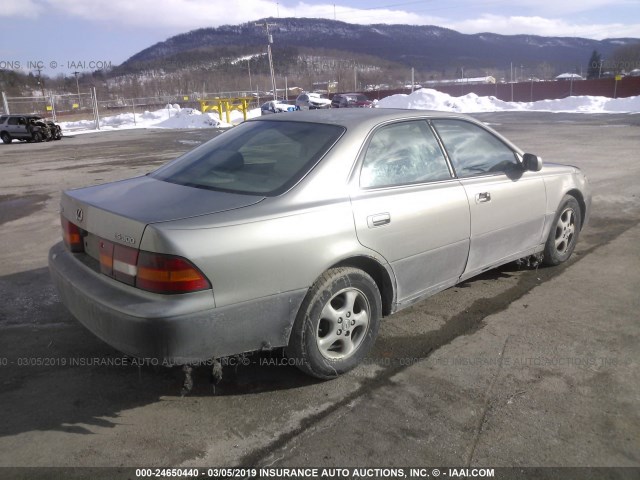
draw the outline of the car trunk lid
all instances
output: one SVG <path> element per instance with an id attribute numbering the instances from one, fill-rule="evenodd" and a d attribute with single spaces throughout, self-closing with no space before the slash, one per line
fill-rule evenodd
<path id="1" fill-rule="evenodd" d="M 95 236 L 109 241 L 138 248 L 145 228 L 149 224 L 181 219 L 242 208 L 262 201 L 265 197 L 252 195 L 243 195 L 184 186 L 144 176 L 107 184 L 72 190 L 63 192 L 61 200 L 61 214 L 91 237 Z"/>

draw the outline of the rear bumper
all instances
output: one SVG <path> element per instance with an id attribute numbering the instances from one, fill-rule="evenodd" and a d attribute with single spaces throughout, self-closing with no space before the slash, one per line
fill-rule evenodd
<path id="1" fill-rule="evenodd" d="M 62 302 L 81 323 L 99 338 L 118 350 L 132 356 L 177 364 L 200 362 L 215 357 L 221 357 L 258 350 L 287 346 L 292 324 L 307 289 L 302 289 L 221 308 L 215 308 L 213 295 L 210 290 L 182 295 L 160 295 L 142 291 L 115 281 L 90 269 L 59 243 L 53 246 L 49 253 L 49 270 Z"/>

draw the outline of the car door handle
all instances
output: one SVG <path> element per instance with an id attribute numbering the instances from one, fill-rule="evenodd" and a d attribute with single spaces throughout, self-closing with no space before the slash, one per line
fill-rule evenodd
<path id="1" fill-rule="evenodd" d="M 390 223 L 390 213 L 381 213 L 373 215 L 367 217 L 367 223 L 369 228 L 373 228 L 385 225 Z"/>
<path id="2" fill-rule="evenodd" d="M 478 193 L 475 198 L 476 202 L 477 203 L 481 203 L 490 202 L 491 200 L 491 194 L 488 192 L 481 192 L 483 193 Z"/>

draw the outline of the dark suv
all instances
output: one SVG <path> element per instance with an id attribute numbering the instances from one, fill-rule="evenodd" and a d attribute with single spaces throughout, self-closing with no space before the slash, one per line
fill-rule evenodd
<path id="1" fill-rule="evenodd" d="M 46 120 L 39 116 L 35 115 L 28 115 L 14 114 L 12 115 L 4 115 L 0 116 L 0 139 L 6 144 L 11 143 L 13 139 L 31 142 L 37 142 L 55 140 L 60 140 L 62 137 L 62 132 L 60 126 L 49 120 Z"/>
<path id="2" fill-rule="evenodd" d="M 373 106 L 373 102 L 368 99 L 365 94 L 359 93 L 344 93 L 342 94 L 337 94 L 333 96 L 331 104 L 332 108 L 370 108 Z"/>

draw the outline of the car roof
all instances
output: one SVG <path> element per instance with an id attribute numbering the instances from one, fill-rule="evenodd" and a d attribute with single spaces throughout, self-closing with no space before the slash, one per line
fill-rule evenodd
<path id="1" fill-rule="evenodd" d="M 248 120 L 248 122 L 261 121 L 292 121 L 335 125 L 346 128 L 350 134 L 359 135 L 365 135 L 377 126 L 388 122 L 417 119 L 462 119 L 473 123 L 491 132 L 516 151 L 522 153 L 522 150 L 498 132 L 485 124 L 465 114 L 432 110 L 380 108 L 341 108 L 343 109 L 334 108 L 330 109 L 322 109 L 287 112 L 276 115 L 261 116 Z"/>
<path id="2" fill-rule="evenodd" d="M 473 119 L 463 114 L 428 110 L 377 108 L 371 109 L 332 109 L 300 111 L 285 113 L 277 116 L 257 117 L 248 121 L 295 121 L 330 124 L 342 126 L 348 129 L 361 128 L 370 129 L 381 123 L 396 120 L 418 118 L 463 118 L 478 123 Z"/>

